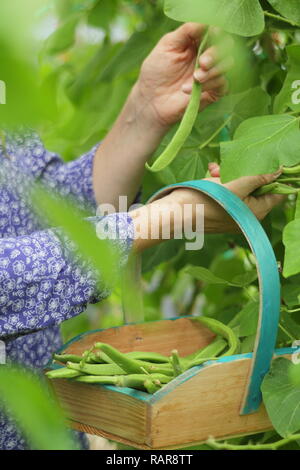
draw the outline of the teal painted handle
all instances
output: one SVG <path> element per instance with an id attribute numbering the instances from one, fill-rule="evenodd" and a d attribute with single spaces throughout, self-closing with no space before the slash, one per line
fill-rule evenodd
<path id="1" fill-rule="evenodd" d="M 240 413 L 242 415 L 251 413 L 257 411 L 261 403 L 262 397 L 260 389 L 263 378 L 269 371 L 276 344 L 277 333 L 280 313 L 280 282 L 277 264 L 274 252 L 267 236 L 262 226 L 254 215 L 246 205 L 236 196 L 231 192 L 222 186 L 210 181 L 201 180 L 199 181 L 193 181 L 172 185 L 165 188 L 154 195 L 151 200 L 157 199 L 176 187 L 182 187 L 195 189 L 209 196 L 221 205 L 226 211 L 236 222 L 242 230 L 256 259 L 260 290 L 260 307 L 258 328 L 252 362 L 244 397 Z"/>

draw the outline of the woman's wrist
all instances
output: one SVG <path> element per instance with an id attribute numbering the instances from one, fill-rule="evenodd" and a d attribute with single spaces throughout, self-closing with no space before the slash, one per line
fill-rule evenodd
<path id="1" fill-rule="evenodd" d="M 127 104 L 128 105 L 129 115 L 134 115 L 135 120 L 144 131 L 151 134 L 161 140 L 166 134 L 170 130 L 170 126 L 160 120 L 158 115 L 153 107 L 151 103 L 153 101 L 152 97 L 147 95 L 143 89 L 143 88 L 138 80 L 134 86 L 129 96 Z"/>

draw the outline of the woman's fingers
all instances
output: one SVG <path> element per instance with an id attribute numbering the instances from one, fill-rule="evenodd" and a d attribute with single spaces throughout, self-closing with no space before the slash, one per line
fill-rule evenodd
<path id="1" fill-rule="evenodd" d="M 243 177 L 226 184 L 225 186 L 230 190 L 240 197 L 241 199 L 245 199 L 247 196 L 251 195 L 254 191 L 262 186 L 269 184 L 275 181 L 281 174 L 283 170 L 279 170 L 272 174 L 261 175 L 249 176 Z"/>
<path id="2" fill-rule="evenodd" d="M 229 86 L 228 82 L 224 76 L 220 76 L 207 82 L 203 85 L 203 92 L 207 92 L 215 94 L 217 98 L 221 96 L 223 96 L 228 93 L 229 88 Z M 192 92 L 193 85 L 194 81 L 189 81 L 182 86 L 182 91 L 186 94 L 190 95 Z"/>
<path id="3" fill-rule="evenodd" d="M 187 94 L 190 95 L 192 92 L 193 85 L 193 81 L 190 81 L 186 83 L 182 86 L 182 91 Z"/>
<path id="4" fill-rule="evenodd" d="M 245 201 L 248 206 L 256 216 L 259 220 L 263 220 L 272 210 L 275 207 L 283 202 L 286 196 L 268 194 L 258 197 L 251 196 L 246 198 Z"/>
<path id="5" fill-rule="evenodd" d="M 211 176 L 211 177 L 216 178 L 220 178 L 220 168 L 219 164 L 212 162 L 213 163 L 209 163 L 208 168 L 209 172 Z"/>
<path id="6" fill-rule="evenodd" d="M 220 76 L 218 77 L 210 80 L 203 84 L 202 90 L 205 91 L 209 91 L 216 90 L 216 91 L 225 89 L 228 84 L 228 83 L 225 77 L 224 76 Z"/>
<path id="7" fill-rule="evenodd" d="M 232 37 L 225 34 L 224 36 L 221 32 L 212 38 L 213 45 L 205 50 L 201 55 L 199 59 L 199 64 L 202 69 L 207 71 L 211 69 L 216 63 L 224 60 L 229 54 L 232 50 L 234 46 L 234 41 Z"/>
<path id="8" fill-rule="evenodd" d="M 194 43 L 195 44 L 199 43 L 205 29 L 205 25 L 202 25 L 198 23 L 193 23 L 189 22 L 191 23 L 186 23 L 181 26 L 174 31 L 167 34 L 162 38 L 167 47 L 171 47 L 172 49 L 185 50 L 189 47 Z"/>
<path id="9" fill-rule="evenodd" d="M 194 79 L 200 83 L 204 83 L 209 81 L 219 76 L 223 75 L 227 72 L 232 68 L 234 64 L 234 59 L 230 56 L 225 59 L 214 66 L 208 70 L 205 70 L 201 68 L 197 69 L 194 73 Z"/>
<path id="10" fill-rule="evenodd" d="M 200 68 L 201 68 L 206 71 L 210 70 L 218 61 L 219 60 L 218 53 L 218 49 L 214 46 L 209 48 L 200 56 L 199 61 Z"/>
<path id="11" fill-rule="evenodd" d="M 209 91 L 206 91 L 202 93 L 200 104 L 200 111 L 201 111 L 207 107 L 207 106 L 212 104 L 218 101 L 223 95 L 222 90 L 213 90 Z"/>

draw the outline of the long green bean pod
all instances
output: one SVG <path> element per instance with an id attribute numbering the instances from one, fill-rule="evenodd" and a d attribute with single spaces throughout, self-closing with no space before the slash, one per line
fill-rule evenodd
<path id="1" fill-rule="evenodd" d="M 285 175 L 293 175 L 300 174 L 300 165 L 295 165 L 297 166 L 287 167 L 283 167 L 282 170 L 282 174 Z"/>
<path id="2" fill-rule="evenodd" d="M 281 183 L 290 184 L 297 183 L 295 184 L 300 184 L 300 177 L 298 176 L 287 176 L 283 177 L 279 177 L 278 182 Z"/>
<path id="3" fill-rule="evenodd" d="M 138 374 L 142 372 L 142 368 L 149 373 L 160 373 L 168 375 L 172 375 L 172 368 L 167 364 L 154 364 L 143 361 L 139 361 L 135 359 L 130 358 L 116 349 L 110 345 L 103 343 L 96 343 L 95 347 L 100 349 L 108 356 L 120 367 L 128 374 Z"/>
<path id="4" fill-rule="evenodd" d="M 224 324 L 213 318 L 203 317 L 197 317 L 197 320 L 212 331 L 218 335 L 222 336 L 224 338 L 228 340 L 229 349 L 222 356 L 229 356 L 235 354 L 238 350 L 240 345 L 239 340 L 237 336 L 231 328 Z"/>
<path id="5" fill-rule="evenodd" d="M 80 376 L 82 373 L 79 371 L 73 370 L 67 367 L 61 367 L 63 368 L 56 369 L 46 372 L 46 376 L 51 379 L 66 378 L 74 378 Z"/>
<path id="6" fill-rule="evenodd" d="M 172 379 L 170 378 L 156 374 L 151 375 L 143 374 L 129 374 L 131 375 L 115 376 L 93 376 L 91 375 L 81 376 L 75 379 L 78 382 L 94 384 L 113 385 L 121 387 L 125 387 L 132 388 L 145 391 L 152 390 L 152 391 L 148 393 L 153 393 L 161 387 L 155 381 L 162 383 L 166 383 Z M 151 386 L 151 381 L 152 383 L 153 386 Z"/>
<path id="7" fill-rule="evenodd" d="M 54 354 L 53 357 L 53 359 L 59 362 L 65 363 L 69 362 L 78 363 L 82 360 L 82 356 L 71 354 Z"/>
<path id="8" fill-rule="evenodd" d="M 207 346 L 183 358 L 183 360 L 194 361 L 192 360 L 216 356 L 217 356 L 223 352 L 224 350 L 228 345 L 227 341 L 221 338 L 217 337 L 214 341 Z"/>
<path id="9" fill-rule="evenodd" d="M 217 357 L 209 357 L 205 358 L 197 358 L 190 362 L 189 365 L 188 369 L 193 368 L 191 367 L 199 366 L 206 362 L 216 360 L 219 358 Z"/>
<path id="10" fill-rule="evenodd" d="M 146 165 L 147 169 L 153 172 L 157 172 L 162 170 L 168 166 L 176 157 L 189 136 L 193 128 L 198 115 L 200 102 L 202 91 L 202 85 L 198 82 L 194 80 L 191 97 L 187 108 L 177 131 L 169 144 L 163 152 L 157 159 L 152 166 Z M 199 48 L 196 63 L 196 70 L 198 67 L 198 59 L 204 50 L 207 43 L 209 30 L 207 29 Z"/>
<path id="11" fill-rule="evenodd" d="M 160 385 L 157 380 L 155 384 L 155 382 L 148 378 L 144 382 L 144 386 L 146 390 L 149 394 L 153 394 L 157 392 L 161 387 L 161 383 Z"/>
<path id="12" fill-rule="evenodd" d="M 265 185 L 258 189 L 252 194 L 255 196 L 261 196 L 267 194 L 281 194 L 285 195 L 296 194 L 300 191 L 300 188 L 295 188 L 291 186 L 277 182 L 276 182 L 266 185 Z"/>
<path id="13" fill-rule="evenodd" d="M 131 352 L 125 353 L 126 356 L 133 359 L 149 362 L 158 363 L 168 363 L 169 361 L 168 357 L 158 353 L 150 352 L 133 351 Z"/>
<path id="14" fill-rule="evenodd" d="M 116 364 L 128 374 L 137 374 L 141 373 L 141 367 L 143 367 L 143 363 L 134 359 L 129 358 L 123 353 L 122 353 L 115 348 L 110 345 L 103 343 L 95 343 L 95 347 L 99 349 L 107 355 Z"/>
<path id="15" fill-rule="evenodd" d="M 103 376 L 116 375 L 124 375 L 125 371 L 117 365 L 115 364 L 85 364 L 81 366 L 80 364 L 68 362 L 67 365 L 68 368 L 81 372 L 82 374 L 95 375 Z"/>

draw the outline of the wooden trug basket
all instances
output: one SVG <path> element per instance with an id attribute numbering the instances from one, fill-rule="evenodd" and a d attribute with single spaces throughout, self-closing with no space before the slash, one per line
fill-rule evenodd
<path id="1" fill-rule="evenodd" d="M 206 441 L 211 435 L 217 440 L 241 435 L 261 432 L 273 428 L 261 400 L 260 386 L 265 375 L 268 371 L 273 357 L 282 356 L 289 358 L 296 351 L 294 347 L 274 351 L 280 311 L 280 285 L 277 265 L 274 253 L 262 226 L 243 202 L 223 187 L 209 181 L 194 181 L 176 185 L 196 189 L 215 199 L 235 220 L 245 235 L 256 258 L 260 287 L 260 314 L 255 349 L 253 353 L 224 357 L 191 369 L 176 378 L 153 395 L 127 388 L 86 384 L 64 379 L 57 379 L 49 381 L 73 428 L 143 449 L 164 449 L 188 447 Z M 123 352 L 136 351 L 148 351 L 169 355 L 173 349 L 178 349 L 181 356 L 187 355 L 209 344 L 214 338 L 214 334 L 191 316 L 176 319 L 129 325 L 85 333 L 67 343 L 58 353 L 81 354 L 96 342 L 109 343 Z M 160 197 L 175 186 L 165 188 L 153 198 Z M 46 370 L 61 367 L 56 364 L 50 364 Z"/>

